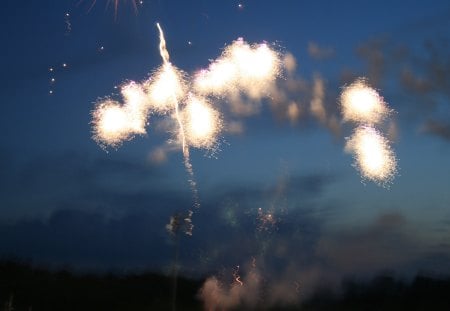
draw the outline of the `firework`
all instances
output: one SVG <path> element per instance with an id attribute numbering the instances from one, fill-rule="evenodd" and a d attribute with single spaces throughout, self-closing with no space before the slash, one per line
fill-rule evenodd
<path id="1" fill-rule="evenodd" d="M 364 79 L 359 79 L 345 88 L 341 95 L 340 102 L 344 121 L 350 121 L 359 123 L 376 124 L 386 118 L 391 112 L 387 107 L 382 97 L 378 93 L 377 91 L 369 86 Z"/>
<path id="2" fill-rule="evenodd" d="M 242 92 L 251 98 L 258 99 L 267 94 L 270 87 L 280 73 L 282 64 L 279 54 L 265 43 L 251 46 L 241 38 L 232 43 L 230 46 L 226 47 L 223 53 L 218 59 L 211 63 L 207 70 L 203 70 L 197 73 L 194 79 L 194 87 L 196 91 L 202 94 L 210 94 L 218 96 L 226 96 L 238 92 Z"/>
<path id="3" fill-rule="evenodd" d="M 103 146 L 107 146 L 118 147 L 123 141 L 131 139 L 134 135 L 147 133 L 145 129 L 147 123 L 147 101 L 144 91 L 141 86 L 133 82 L 122 86 L 121 91 L 125 104 L 123 105 L 116 101 L 109 99 L 104 100 L 99 102 L 93 112 L 93 125 L 94 123 L 93 137 L 97 142 Z"/>
<path id="4" fill-rule="evenodd" d="M 143 83 L 150 99 L 149 103 L 152 111 L 162 114 L 168 113 L 174 109 L 174 107 L 178 105 L 178 98 L 184 98 L 186 86 L 185 88 L 186 82 L 184 81 L 182 72 L 171 64 L 167 62 L 156 72 L 155 76 Z"/>
<path id="5" fill-rule="evenodd" d="M 188 144 L 194 147 L 210 149 L 214 145 L 216 144 L 218 133 L 220 132 L 221 126 L 220 116 L 218 111 L 212 108 L 211 104 L 207 102 L 204 98 L 193 96 L 191 95 L 184 111 L 183 112 L 183 121 L 186 125 L 186 136 Z"/>
<path id="6" fill-rule="evenodd" d="M 279 54 L 265 43 L 255 45 L 251 45 L 240 39 L 233 42 L 216 61 L 213 61 L 207 70 L 203 70 L 196 74 L 193 80 L 171 63 L 162 27 L 157 23 L 160 41 L 159 50 L 162 61 L 161 67 L 143 83 L 130 82 L 121 87 L 122 102 L 107 98 L 99 101 L 92 113 L 93 117 L 93 138 L 103 147 L 119 147 L 123 141 L 131 140 L 134 136 L 146 134 L 149 115 L 154 114 L 167 115 L 174 119 L 174 127 L 168 131 L 175 133 L 176 141 L 181 147 L 183 155 L 185 168 L 189 175 L 189 182 L 194 198 L 194 207 L 199 207 L 198 193 L 192 165 L 190 161 L 190 147 L 216 151 L 219 137 L 222 130 L 222 118 L 220 112 L 214 108 L 210 101 L 211 97 L 244 94 L 251 99 L 258 99 L 267 95 L 275 80 L 281 72 L 282 62 Z M 192 235 L 192 219 L 193 211 L 190 209 L 184 220 L 187 234 Z M 174 228 L 178 225 L 174 222 L 169 225 Z M 158 158 L 163 159 L 165 155 L 160 153 Z"/>
<path id="7" fill-rule="evenodd" d="M 374 128 L 369 126 L 359 126 L 351 137 L 347 141 L 345 148 L 346 151 L 354 154 L 355 161 L 354 165 L 358 168 L 364 178 L 386 186 L 392 180 L 396 173 L 397 161 L 395 155 L 390 146 L 386 138 Z"/>

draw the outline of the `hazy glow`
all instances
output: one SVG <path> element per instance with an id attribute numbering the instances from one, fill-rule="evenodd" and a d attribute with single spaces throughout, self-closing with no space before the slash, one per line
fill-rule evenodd
<path id="1" fill-rule="evenodd" d="M 221 128 L 221 123 L 218 111 L 214 110 L 206 100 L 202 98 L 191 96 L 183 113 L 184 121 L 186 124 L 186 132 L 188 144 L 198 148 L 211 148 L 216 143 L 218 134 Z"/>
<path id="2" fill-rule="evenodd" d="M 373 124 L 380 123 L 390 112 L 383 99 L 376 90 L 367 85 L 364 79 L 358 79 L 358 80 L 345 88 L 341 95 L 341 105 L 344 121 L 349 121 Z"/>
<path id="3" fill-rule="evenodd" d="M 392 180 L 396 173 L 397 160 L 394 153 L 389 145 L 388 141 L 374 128 L 367 126 L 361 126 L 356 129 L 354 133 L 347 141 L 345 150 L 354 154 L 355 160 L 355 165 L 360 171 L 363 177 L 381 184 L 387 184 Z"/>

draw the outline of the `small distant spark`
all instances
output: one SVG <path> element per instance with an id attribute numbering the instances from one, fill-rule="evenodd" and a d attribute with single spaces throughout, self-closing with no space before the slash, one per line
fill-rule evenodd
<path id="1" fill-rule="evenodd" d="M 70 13 L 66 12 L 64 18 L 66 26 L 66 33 L 64 34 L 69 35 L 72 29 L 72 25 L 70 19 Z"/>
<path id="2" fill-rule="evenodd" d="M 262 231 L 268 231 L 274 227 L 277 223 L 277 220 L 273 213 L 274 212 L 267 211 L 269 212 L 264 212 L 262 208 L 258 208 L 257 217 L 258 224 L 257 226 L 257 230 Z"/>

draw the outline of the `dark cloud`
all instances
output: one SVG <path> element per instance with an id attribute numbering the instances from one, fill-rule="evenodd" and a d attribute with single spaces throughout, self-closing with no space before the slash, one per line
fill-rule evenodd
<path id="1" fill-rule="evenodd" d="M 424 124 L 422 128 L 423 132 L 439 137 L 447 141 L 450 141 L 450 123 L 440 121 L 436 120 L 429 120 L 424 123 Z"/>
<path id="2" fill-rule="evenodd" d="M 425 269 L 448 257 L 448 247 L 438 247 L 431 252 L 420 241 L 406 218 L 397 212 L 385 213 L 365 225 L 327 228 L 327 220 L 331 214 L 342 207 L 339 202 L 325 203 L 319 200 L 339 177 L 325 174 L 310 175 L 282 176 L 277 183 L 270 185 L 253 184 L 244 186 L 224 185 L 201 201 L 202 207 L 193 214 L 194 229 L 192 238 L 179 234 L 180 258 L 179 264 L 183 274 L 198 275 L 214 275 L 218 279 L 231 279 L 235 268 L 240 265 L 241 276 L 247 287 L 239 290 L 238 304 L 242 302 L 250 306 L 258 305 L 259 297 L 268 291 L 265 302 L 272 305 L 298 302 L 323 284 L 338 284 L 344 275 L 368 275 L 386 269 L 415 272 L 421 268 Z M 169 273 L 174 261 L 175 239 L 164 229 L 172 214 L 185 211 L 192 205 L 190 194 L 165 187 L 164 175 L 159 169 L 143 163 L 122 159 L 94 159 L 77 154 L 67 154 L 53 159 L 37 159 L 29 163 L 15 181 L 26 191 L 35 195 L 51 185 L 57 199 L 55 204 L 50 198 L 43 201 L 54 205 L 47 218 L 34 217 L 0 225 L 0 255 L 31 259 L 40 263 L 101 270 L 150 268 Z M 212 277 L 204 288 L 204 293 L 217 285 Z M 228 299 L 232 292 L 222 288 L 223 299 Z M 28 205 L 35 204 L 36 200 L 27 200 Z M 68 185 L 57 185 L 67 180 Z M 263 218 L 270 213 L 272 218 Z"/>
<path id="3" fill-rule="evenodd" d="M 17 210 L 23 215 L 45 215 L 54 210 L 61 208 L 70 208 L 90 210 L 105 209 L 112 213 L 120 212 L 125 209 L 138 209 L 144 207 L 151 207 L 160 209 L 172 208 L 189 205 L 185 203 L 190 196 L 188 188 L 179 190 L 173 182 L 160 168 L 152 166 L 143 161 L 122 158 L 118 156 L 101 158 L 95 158 L 75 152 L 69 152 L 61 155 L 48 157 L 37 157 L 24 164 L 20 164 L 10 159 L 8 164 L 13 172 L 0 176 L 0 183 L 8 186 L 0 189 L 2 205 L 6 216 L 14 217 Z"/>
<path id="4" fill-rule="evenodd" d="M 229 269 L 215 274 L 207 279 L 200 292 L 201 299 L 209 306 L 246 306 L 253 307 L 261 305 L 270 306 L 297 303 L 325 285 L 336 290 L 346 277 L 369 278 L 383 271 L 394 271 L 403 277 L 410 277 L 419 272 L 426 273 L 435 273 L 441 271 L 450 271 L 447 262 L 449 254 L 448 247 L 441 247 L 430 252 L 429 246 L 422 243 L 410 223 L 402 214 L 395 212 L 382 213 L 370 222 L 352 227 L 328 229 L 322 219 L 307 211 L 315 205 L 310 205 L 304 209 L 300 207 L 294 212 L 286 216 L 278 230 L 270 232 L 257 232 L 253 240 L 244 234 L 228 237 L 232 240 L 236 238 L 240 242 L 234 244 L 234 248 L 226 248 L 231 242 L 223 241 L 218 242 L 222 251 L 228 251 L 229 256 L 234 259 L 228 265 Z M 242 286 L 232 278 L 236 265 L 240 265 L 239 276 Z M 227 262 L 225 255 L 222 262 Z"/>
<path id="5" fill-rule="evenodd" d="M 119 218 L 112 218 L 100 213 L 77 210 L 58 210 L 52 214 L 48 220 L 23 220 L 13 224 L 0 226 L 1 238 L 1 257 L 12 256 L 16 258 L 29 259 L 40 264 L 49 264 L 57 266 L 68 265 L 77 269 L 93 269 L 101 271 L 113 268 L 119 269 L 134 268 L 161 269 L 171 255 L 171 249 L 164 236 L 164 225 L 165 217 L 154 210 L 135 212 L 131 212 Z"/>
<path id="6" fill-rule="evenodd" d="M 369 79 L 370 83 L 376 86 L 380 85 L 381 81 L 384 77 L 386 70 L 387 63 L 385 51 L 384 51 L 388 41 L 386 38 L 376 38 L 368 41 L 360 45 L 357 49 L 357 55 L 363 59 L 366 63 L 367 67 L 367 71 L 365 76 Z"/>

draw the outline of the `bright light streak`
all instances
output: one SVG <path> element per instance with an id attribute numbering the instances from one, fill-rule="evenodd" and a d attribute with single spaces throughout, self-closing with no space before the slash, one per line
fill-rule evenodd
<path id="1" fill-rule="evenodd" d="M 351 137 L 347 141 L 345 148 L 346 151 L 354 154 L 355 162 L 354 164 L 362 174 L 363 178 L 370 180 L 382 185 L 386 185 L 390 183 L 396 174 L 397 161 L 394 153 L 389 145 L 388 141 L 375 128 L 368 126 L 359 126 Z"/>
<path id="2" fill-rule="evenodd" d="M 371 124 L 377 124 L 388 116 L 391 112 L 387 107 L 382 97 L 378 93 L 377 91 L 369 86 L 364 79 L 359 79 L 345 88 L 341 95 L 341 107 L 344 121 L 348 121 Z"/>
<path id="3" fill-rule="evenodd" d="M 241 278 L 239 274 L 239 267 L 240 269 L 239 264 L 237 267 L 236 265 L 236 269 L 233 272 L 233 277 L 235 282 L 241 286 L 245 285 L 244 284 L 241 280 Z"/>

